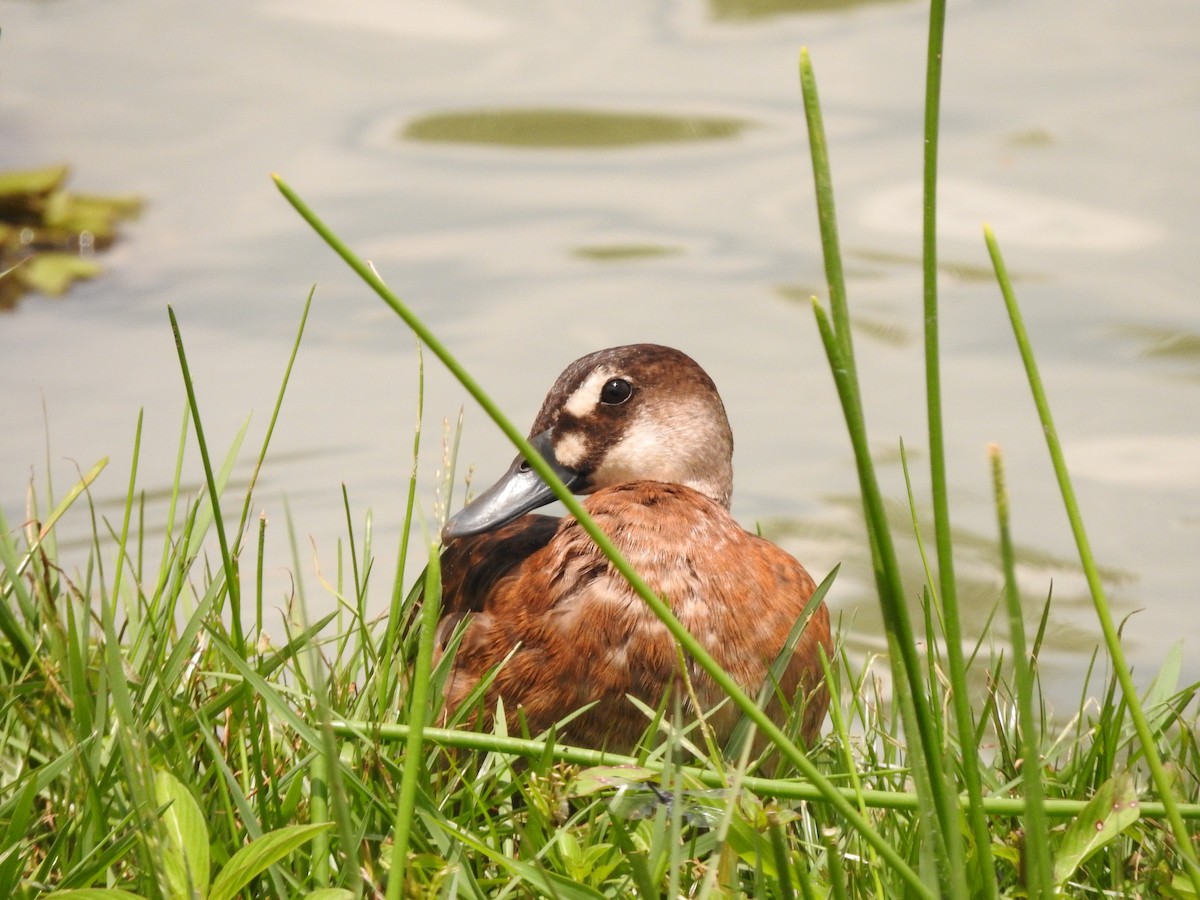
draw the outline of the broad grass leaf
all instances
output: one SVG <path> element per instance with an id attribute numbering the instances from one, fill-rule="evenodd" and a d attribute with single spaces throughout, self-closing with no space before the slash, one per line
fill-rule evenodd
<path id="1" fill-rule="evenodd" d="M 233 900 L 249 882 L 287 854 L 311 840 L 319 833 L 332 827 L 331 822 L 287 826 L 265 834 L 239 850 L 229 861 L 213 881 L 207 900 Z"/>
<path id="2" fill-rule="evenodd" d="M 113 888 L 84 888 L 53 892 L 41 896 L 49 900 L 88 900 L 146 900 L 142 896 L 125 890 Z"/>
<path id="3" fill-rule="evenodd" d="M 1190 876 L 1186 873 L 1182 873 L 1174 876 L 1171 882 L 1165 889 L 1166 893 L 1165 895 L 1173 900 L 1195 900 L 1199 896 L 1191 882 Z"/>
<path id="4" fill-rule="evenodd" d="M 209 836 L 204 815 L 192 794 L 180 780 L 166 770 L 157 770 L 155 777 L 155 792 L 158 805 L 167 807 L 161 815 L 168 839 L 164 852 L 164 867 L 170 886 L 176 897 L 207 897 L 210 879 L 210 859 Z"/>
<path id="5" fill-rule="evenodd" d="M 1139 819 L 1139 804 L 1131 775 L 1126 773 L 1104 783 L 1068 829 L 1054 864 L 1054 882 L 1060 888 L 1089 857 Z"/>
<path id="6" fill-rule="evenodd" d="M 22 870 L 28 851 L 22 852 L 22 838 L 30 833 L 34 814 L 34 804 L 39 790 L 38 779 L 27 776 L 25 785 L 17 795 L 14 802 L 6 805 L 11 809 L 11 818 L 0 838 L 0 847 L 6 848 L 0 856 L 0 896 L 12 896 L 21 877 Z"/>
<path id="7" fill-rule="evenodd" d="M 595 889 L 571 880 L 561 875 L 519 860 L 511 860 L 508 865 L 511 871 L 518 875 L 532 887 L 539 888 L 549 896 L 557 897 L 563 900 L 602 900 L 604 895 Z"/>
<path id="8" fill-rule="evenodd" d="M 595 889 L 554 872 L 549 871 L 531 863 L 509 857 L 479 839 L 474 835 L 458 828 L 448 821 L 440 824 L 462 844 L 485 856 L 545 895 L 565 900 L 601 900 L 606 896 Z"/>
<path id="9" fill-rule="evenodd" d="M 342 888 L 322 888 L 311 892 L 303 896 L 302 900 L 355 900 L 355 894 L 349 890 Z"/>

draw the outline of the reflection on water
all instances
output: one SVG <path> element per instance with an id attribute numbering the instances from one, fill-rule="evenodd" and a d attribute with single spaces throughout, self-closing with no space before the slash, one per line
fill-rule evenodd
<path id="1" fill-rule="evenodd" d="M 1057 143 L 1055 136 L 1049 130 L 1042 128 L 1031 128 L 1012 133 L 1006 137 L 1006 142 L 1014 147 L 1023 148 L 1041 148 L 1053 146 Z"/>
<path id="2" fill-rule="evenodd" d="M 865 527 L 861 518 L 861 503 L 858 496 L 830 496 L 824 500 L 837 515 L 827 520 L 815 521 L 775 519 L 762 523 L 764 537 L 783 542 L 790 537 L 818 539 L 845 546 L 844 565 L 850 577 L 870 572 L 869 546 L 860 539 Z M 976 610 L 981 622 L 990 615 L 994 605 L 999 602 L 1002 577 L 996 537 L 955 526 L 951 535 L 956 557 L 960 601 Z M 1032 546 L 1018 544 L 1014 548 L 1019 578 L 1028 580 L 1031 589 L 1045 591 L 1052 575 L 1058 585 L 1055 590 L 1055 604 L 1071 606 L 1091 602 L 1083 592 L 1063 589 L 1064 584 L 1074 582 L 1084 586 L 1081 568 L 1077 560 L 1058 556 Z M 909 508 L 899 503 L 888 503 L 886 507 L 905 582 L 916 587 L 926 581 Z M 1110 567 L 1100 567 L 1100 575 L 1109 586 L 1128 584 L 1134 580 L 1133 574 Z M 935 545 L 931 512 L 920 511 L 922 544 L 928 549 Z"/>
<path id="3" fill-rule="evenodd" d="M 818 518 L 802 520 L 778 518 L 761 523 L 762 536 L 780 544 L 803 560 L 802 545 L 836 545 L 843 565 L 830 595 L 838 598 L 835 612 L 847 626 L 839 630 L 840 639 L 858 650 L 885 652 L 883 629 L 860 499 L 853 495 L 824 497 L 829 512 Z M 1074 656 L 1099 644 L 1097 634 L 1078 625 L 1092 604 L 1080 563 L 1026 544 L 1014 547 L 1027 633 L 1033 635 L 1047 603 L 1049 607 L 1042 666 L 1047 696 L 1069 709 L 1079 687 L 1073 680 L 1064 692 L 1054 682 L 1052 671 L 1063 665 L 1074 666 Z M 1008 633 L 1002 605 L 1003 576 L 996 537 L 956 526 L 952 529 L 957 590 L 965 652 L 972 655 L 982 646 L 982 661 L 988 660 L 988 648 L 1002 650 L 1008 646 Z M 920 549 L 932 555 L 935 545 L 931 511 L 919 510 L 920 544 L 915 536 L 910 508 L 896 501 L 885 504 L 903 582 L 911 598 L 919 597 L 927 581 Z M 1134 574 L 1105 566 L 1099 573 L 1109 588 L 1134 584 Z M 983 687 L 986 665 L 977 666 L 971 673 L 974 686 Z M 923 630 L 914 606 L 914 625 L 919 639 Z"/>
<path id="4" fill-rule="evenodd" d="M 855 334 L 877 341 L 883 344 L 898 348 L 912 345 L 915 339 L 914 331 L 900 321 L 858 313 L 851 315 L 850 322 Z M 779 295 L 794 302 L 808 304 L 814 296 L 821 296 L 820 292 L 797 285 L 778 285 L 775 290 Z"/>
<path id="5" fill-rule="evenodd" d="M 980 282 L 995 283 L 995 271 L 992 267 L 939 256 L 937 267 L 939 273 L 962 282 Z M 866 248 L 851 248 L 844 251 L 847 258 L 882 264 L 886 266 L 898 266 L 919 269 L 924 265 L 920 256 Z M 1009 279 L 1014 283 L 1036 279 L 1044 279 L 1046 276 L 1018 270 L 1008 270 Z"/>
<path id="6" fill-rule="evenodd" d="M 1155 373 L 1168 379 L 1192 383 L 1200 381 L 1200 333 L 1179 328 L 1132 324 L 1124 324 L 1111 329 L 1118 337 L 1132 342 L 1137 347 L 1137 358 L 1158 362 L 1154 369 Z M 1188 424 L 1200 424 L 1200 415 L 1193 415 L 1182 420 Z M 1196 471 L 1200 471 L 1200 451 L 1190 463 Z"/>
<path id="7" fill-rule="evenodd" d="M 904 0 L 709 0 L 710 14 L 717 19 L 756 19 L 780 15 L 839 10 L 857 6 L 887 3 L 907 2 Z"/>
<path id="8" fill-rule="evenodd" d="M 410 121 L 401 132 L 403 139 L 426 142 L 479 144 L 527 148 L 608 148 L 733 138 L 753 125 L 746 119 L 575 109 L 528 108 L 524 109 L 481 109 L 434 113 Z"/>
<path id="9" fill-rule="evenodd" d="M 1200 334 L 1179 329 L 1133 325 L 1129 325 L 1118 329 L 1119 333 L 1135 339 L 1141 344 L 1141 354 L 1146 357 L 1156 357 L 1194 361 L 1200 361 Z"/>

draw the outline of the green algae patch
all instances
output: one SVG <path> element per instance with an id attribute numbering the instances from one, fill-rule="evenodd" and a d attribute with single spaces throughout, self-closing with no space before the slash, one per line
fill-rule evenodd
<path id="1" fill-rule="evenodd" d="M 681 248 L 654 244 L 607 244 L 580 246 L 572 249 L 572 255 L 579 258 L 600 262 L 613 262 L 630 261 L 680 255 L 683 252 Z"/>
<path id="2" fill-rule="evenodd" d="M 706 116 L 677 116 L 668 114 L 553 108 L 481 109 L 434 113 L 410 121 L 401 131 L 402 139 L 421 142 L 471 144 L 533 149 L 601 149 L 728 139 L 738 136 L 754 123 L 742 119 Z"/>

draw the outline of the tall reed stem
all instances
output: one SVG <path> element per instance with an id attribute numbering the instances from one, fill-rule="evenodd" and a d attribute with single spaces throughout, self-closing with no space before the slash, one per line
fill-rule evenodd
<path id="1" fill-rule="evenodd" d="M 976 883 L 984 887 L 984 896 L 990 900 L 996 896 L 990 830 L 980 802 L 982 795 L 975 724 L 968 694 L 954 563 L 946 464 L 942 403 L 939 328 L 937 215 L 937 178 L 939 159 L 940 107 L 945 21 L 945 0 L 932 0 L 930 7 L 925 104 L 923 186 L 923 292 L 927 410 L 932 502 L 940 598 L 953 710 L 961 752 L 961 772 L 969 799 L 968 818 L 974 839 Z M 952 850 L 956 855 L 955 865 L 962 864 L 959 840 L 951 839 Z"/>

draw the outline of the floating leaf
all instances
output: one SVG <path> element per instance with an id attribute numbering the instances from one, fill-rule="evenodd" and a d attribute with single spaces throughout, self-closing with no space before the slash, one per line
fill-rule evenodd
<path id="1" fill-rule="evenodd" d="M 44 197 L 61 186 L 65 181 L 69 173 L 69 168 L 65 164 L 41 169 L 0 172 L 0 211 L 6 211 L 10 208 L 25 208 L 32 199 Z"/>
<path id="2" fill-rule="evenodd" d="M 15 271 L 15 277 L 29 289 L 39 291 L 50 296 L 62 296 L 75 280 L 94 277 L 102 271 L 102 267 L 96 262 L 67 253 L 43 253 L 31 257 Z"/>
<path id="3" fill-rule="evenodd" d="M 44 218 L 45 225 L 60 228 L 75 234 L 89 232 L 98 237 L 107 238 L 111 236 L 119 220 L 136 216 L 141 211 L 141 202 L 138 197 L 126 195 L 107 196 L 70 194 L 59 190 L 48 197 Z"/>
<path id="4" fill-rule="evenodd" d="M 0 172 L 0 309 L 12 307 L 23 293 L 34 290 L 54 297 L 65 293 L 77 279 L 93 277 L 103 271 L 90 255 L 110 246 L 115 239 L 118 221 L 138 215 L 142 200 L 132 195 L 81 195 L 67 192 L 63 186 L 69 174 L 68 166 L 63 165 L 34 170 Z"/>
<path id="5" fill-rule="evenodd" d="M 1138 798 L 1130 775 L 1126 773 L 1104 783 L 1070 826 L 1060 848 L 1054 867 L 1054 881 L 1060 888 L 1090 856 L 1117 837 L 1122 832 L 1137 821 L 1140 815 Z"/>

